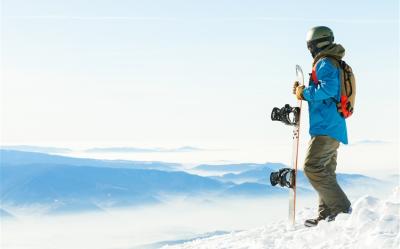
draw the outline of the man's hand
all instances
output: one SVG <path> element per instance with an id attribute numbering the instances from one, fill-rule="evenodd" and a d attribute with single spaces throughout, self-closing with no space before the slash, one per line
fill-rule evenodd
<path id="1" fill-rule="evenodd" d="M 293 85 L 293 94 L 296 94 L 296 90 L 299 85 L 299 82 L 297 81 L 295 81 Z"/>
<path id="2" fill-rule="evenodd" d="M 306 86 L 302 85 L 300 86 L 298 81 L 295 81 L 293 87 L 293 94 L 295 94 L 298 100 L 304 100 L 303 93 L 303 91 L 305 87 Z"/>

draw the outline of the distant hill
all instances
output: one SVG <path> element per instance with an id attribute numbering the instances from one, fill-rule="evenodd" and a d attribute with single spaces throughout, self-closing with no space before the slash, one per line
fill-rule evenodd
<path id="1" fill-rule="evenodd" d="M 72 152 L 72 150 L 67 148 L 53 147 L 38 146 L 22 145 L 17 145 L 13 146 L 0 146 L 0 149 L 7 150 L 21 151 L 28 152 L 48 153 L 52 154 L 55 153 L 67 153 Z"/>
<path id="2" fill-rule="evenodd" d="M 0 209 L 0 217 L 1 219 L 6 218 L 15 218 L 14 215 L 13 215 L 7 211 L 1 208 Z"/>
<path id="3" fill-rule="evenodd" d="M 221 194 L 225 196 L 227 195 L 232 196 L 242 196 L 240 197 L 246 196 L 250 197 L 261 196 L 267 197 L 273 195 L 279 195 L 284 194 L 288 192 L 288 190 L 283 188 L 276 188 L 269 185 L 263 184 L 246 182 L 238 185 L 233 186 L 228 189 Z"/>
<path id="4" fill-rule="evenodd" d="M 8 150 L 0 149 L 0 167 L 4 165 L 38 164 L 47 165 L 54 165 L 52 166 L 60 165 L 81 166 L 104 167 L 128 168 L 145 169 L 171 170 L 177 170 L 180 166 L 180 164 L 160 162 L 154 161 L 138 161 L 116 160 L 103 160 L 84 158 L 76 158 L 42 153 L 21 151 L 15 150 Z"/>
<path id="5" fill-rule="evenodd" d="M 268 164 L 264 165 L 261 166 L 263 167 L 257 167 L 253 169 L 248 170 L 237 173 L 230 173 L 224 174 L 221 176 L 213 176 L 213 178 L 224 182 L 233 182 L 237 184 L 239 184 L 247 182 L 252 182 L 264 184 L 269 183 L 269 178 L 271 173 L 277 171 L 278 171 L 279 168 L 288 167 L 284 165 L 278 167 L 278 166 L 273 165 L 272 167 Z"/>
<path id="6" fill-rule="evenodd" d="M 221 195 L 225 196 L 246 197 L 261 197 L 282 196 L 288 196 L 288 188 L 274 187 L 268 184 L 263 184 L 247 182 L 237 185 L 233 186 L 224 191 Z M 311 190 L 306 188 L 298 187 L 297 188 L 298 193 L 305 195 L 315 193 Z"/>
<path id="7" fill-rule="evenodd" d="M 272 188 L 271 190 L 273 194 L 279 193 L 279 187 L 271 187 L 269 178 L 271 173 L 277 171 L 277 169 L 268 167 L 267 167 L 253 169 L 238 173 L 230 173 L 219 176 L 212 176 L 212 178 L 223 182 L 239 185 L 232 187 L 232 190 L 240 189 L 240 191 L 248 191 L 249 195 L 253 195 L 257 193 L 261 195 L 266 192 L 267 188 L 258 185 L 245 185 L 249 183 L 266 185 Z M 389 181 L 384 181 L 374 178 L 359 174 L 353 174 L 337 173 L 337 179 L 341 187 L 346 191 L 350 191 L 353 193 L 361 193 L 366 192 L 375 193 L 373 192 L 383 188 L 392 188 L 394 184 Z M 304 174 L 303 170 L 298 170 L 297 177 L 297 186 L 300 193 L 306 194 L 315 192 Z M 259 189 L 259 193 L 256 189 L 257 186 Z M 232 191 L 228 191 L 227 193 L 232 193 Z M 288 167 L 287 165 L 282 167 Z M 242 187 L 246 186 L 246 188 Z M 248 187 L 252 186 L 252 188 Z"/>
<path id="8" fill-rule="evenodd" d="M 38 203 L 51 206 L 49 213 L 56 213 L 72 211 L 99 210 L 109 207 L 151 204 L 160 202 L 160 198 L 164 195 L 193 195 L 211 192 L 218 192 L 224 190 L 226 184 L 216 180 L 208 178 L 177 171 L 171 171 L 171 164 L 159 162 L 137 162 L 125 161 L 84 159 L 58 156 L 37 153 L 5 150 L 1 150 L 0 167 L 0 202 L 15 205 L 26 205 Z M 153 167 L 165 169 L 165 170 L 152 169 Z"/>
<path id="9" fill-rule="evenodd" d="M 55 167 L 47 165 L 37 164 L 22 165 L 2 166 L 2 173 L 0 176 L 1 185 L 0 194 L 1 202 L 22 204 L 37 203 L 53 203 L 57 202 L 72 203 L 83 206 L 107 205 L 111 206 L 130 205 L 153 203 L 158 201 L 157 197 L 163 194 L 189 194 L 202 193 L 223 190 L 224 184 L 215 180 L 182 172 L 172 172 L 153 170 L 97 167 L 79 166 L 59 165 Z"/>
<path id="10" fill-rule="evenodd" d="M 225 164 L 221 165 L 211 164 L 205 164 L 199 165 L 193 168 L 193 170 L 211 171 L 218 172 L 231 172 L 238 173 L 246 171 L 264 168 L 277 169 L 284 167 L 285 167 L 285 165 L 280 163 L 267 163 L 263 164 L 249 163 L 243 163 L 239 164 Z"/>

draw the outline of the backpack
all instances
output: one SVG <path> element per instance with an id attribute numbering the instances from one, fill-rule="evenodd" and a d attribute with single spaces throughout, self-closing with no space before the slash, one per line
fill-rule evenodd
<path id="1" fill-rule="evenodd" d="M 352 69 L 345 61 L 332 57 L 325 56 L 332 61 L 335 66 L 340 69 L 341 92 L 340 101 L 336 103 L 337 109 L 341 116 L 345 118 L 349 117 L 353 114 L 354 110 L 356 90 L 356 81 Z M 316 74 L 316 65 L 318 64 L 318 60 L 314 65 L 312 71 L 311 77 L 314 84 L 318 85 L 318 80 Z"/>

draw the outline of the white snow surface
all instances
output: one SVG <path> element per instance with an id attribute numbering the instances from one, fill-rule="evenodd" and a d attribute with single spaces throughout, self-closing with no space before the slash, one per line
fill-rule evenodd
<path id="1" fill-rule="evenodd" d="M 373 249 L 384 248 L 400 248 L 400 237 L 399 233 L 400 215 L 400 187 L 396 187 L 389 199 L 383 200 L 370 196 L 364 196 L 357 200 L 352 206 L 353 210 L 352 214 L 339 214 L 334 222 L 328 222 L 322 221 L 316 227 L 310 228 L 303 227 L 303 223 L 305 219 L 316 216 L 316 209 L 305 209 L 297 213 L 297 221 L 294 228 L 287 228 L 286 221 L 277 222 L 269 225 L 245 231 L 235 232 L 228 234 L 199 239 L 176 245 L 167 245 L 162 247 L 162 249 L 237 249 L 253 248 L 256 249 L 277 248 L 281 249 L 288 248 L 292 249 L 295 248 L 329 248 L 339 249 L 348 248 L 365 249 L 369 248 Z"/>

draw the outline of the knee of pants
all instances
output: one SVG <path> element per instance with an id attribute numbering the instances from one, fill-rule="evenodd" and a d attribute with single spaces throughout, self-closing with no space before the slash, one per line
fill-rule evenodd
<path id="1" fill-rule="evenodd" d="M 305 164 L 305 165 L 303 168 L 304 173 L 309 180 L 315 182 L 323 181 L 327 181 L 327 173 L 323 167 L 316 167 Z"/>

